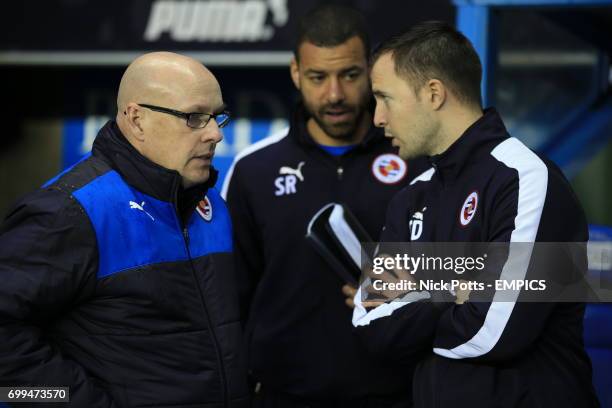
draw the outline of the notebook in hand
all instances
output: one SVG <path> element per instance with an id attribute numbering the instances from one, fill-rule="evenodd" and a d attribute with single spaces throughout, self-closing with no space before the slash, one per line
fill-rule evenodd
<path id="1" fill-rule="evenodd" d="M 321 208 L 312 218 L 308 225 L 306 237 L 314 246 L 317 251 L 337 274 L 347 283 L 357 286 L 360 278 L 362 261 L 361 242 L 372 242 L 371 238 L 357 219 L 347 207 L 341 204 L 331 203 Z M 364 264 L 370 262 L 372 254 L 365 254 L 369 258 L 364 260 Z"/>

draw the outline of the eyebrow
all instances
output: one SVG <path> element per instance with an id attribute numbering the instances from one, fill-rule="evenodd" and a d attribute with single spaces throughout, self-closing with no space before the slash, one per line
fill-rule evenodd
<path id="1" fill-rule="evenodd" d="M 215 114 L 220 113 L 226 110 L 227 106 L 224 102 L 220 107 L 216 109 L 211 111 L 211 110 L 203 105 L 192 105 L 192 108 L 191 108 L 185 111 L 188 113 L 211 113 Z"/>
<path id="2" fill-rule="evenodd" d="M 363 72 L 365 68 L 355 65 L 352 66 L 345 69 L 341 70 L 341 73 L 347 73 L 352 71 L 356 71 Z"/>
<path id="3" fill-rule="evenodd" d="M 323 70 L 311 69 L 307 69 L 305 72 L 306 75 L 314 74 L 323 75 L 321 74 L 326 74 L 327 72 Z"/>
<path id="4" fill-rule="evenodd" d="M 372 93 L 374 96 L 383 97 L 388 96 L 388 94 L 382 91 L 377 89 L 373 89 Z"/>
<path id="5" fill-rule="evenodd" d="M 356 71 L 363 72 L 364 68 L 357 65 L 354 65 L 343 69 L 339 71 L 341 75 L 342 74 L 345 74 L 352 71 Z M 314 74 L 322 75 L 330 73 L 329 72 L 325 70 L 312 68 L 310 68 L 305 71 L 306 76 L 307 75 Z"/>

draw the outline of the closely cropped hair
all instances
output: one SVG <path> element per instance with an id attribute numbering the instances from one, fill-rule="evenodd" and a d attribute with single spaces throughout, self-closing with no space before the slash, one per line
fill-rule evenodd
<path id="1" fill-rule="evenodd" d="M 482 68 L 478 55 L 469 40 L 461 33 L 449 24 L 438 21 L 428 21 L 414 26 L 407 31 L 384 42 L 375 50 L 371 62 L 372 66 L 383 54 L 391 53 L 397 75 L 407 79 L 413 84 L 416 93 L 430 79 L 437 79 L 443 82 L 462 103 L 481 107 L 481 89 Z"/>
<path id="2" fill-rule="evenodd" d="M 353 8 L 340 5 L 330 4 L 317 7 L 301 18 L 298 24 L 297 37 L 294 48 L 295 59 L 299 61 L 299 47 L 305 42 L 309 42 L 318 47 L 334 47 L 342 44 L 351 38 L 355 36 L 359 37 L 363 42 L 366 59 L 370 53 L 370 41 L 367 29 L 365 18 L 360 12 Z"/>

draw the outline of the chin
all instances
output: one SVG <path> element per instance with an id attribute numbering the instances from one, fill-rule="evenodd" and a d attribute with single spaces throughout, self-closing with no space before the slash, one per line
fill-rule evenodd
<path id="1" fill-rule="evenodd" d="M 398 154 L 403 160 L 410 160 L 415 158 L 419 156 L 418 155 L 415 151 L 408 151 L 401 148 L 400 147 Z"/>
<path id="2" fill-rule="evenodd" d="M 355 127 L 351 124 L 345 124 L 347 125 L 333 126 L 329 126 L 328 128 L 324 129 L 327 134 L 332 138 L 338 140 L 349 140 L 353 138 L 355 133 Z"/>
<path id="3" fill-rule="evenodd" d="M 202 184 L 209 180 L 209 175 L 210 175 L 209 171 L 206 171 L 206 172 L 196 177 L 183 177 L 183 186 L 186 188 L 192 187 L 196 185 Z"/>

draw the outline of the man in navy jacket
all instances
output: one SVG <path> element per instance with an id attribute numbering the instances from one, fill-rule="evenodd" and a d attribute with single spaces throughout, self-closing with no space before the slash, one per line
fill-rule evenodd
<path id="1" fill-rule="evenodd" d="M 310 406 L 333 407 L 402 407 L 410 405 L 410 380 L 403 375 L 409 368 L 399 367 L 388 373 L 375 357 L 369 356 L 354 334 L 350 322 L 351 309 L 346 306 L 342 288 L 346 283 L 317 253 L 305 238 L 308 223 L 321 207 L 331 202 L 345 203 L 373 239 L 378 239 L 389 201 L 407 182 L 414 170 L 396 155 L 397 151 L 372 124 L 368 70 L 369 43 L 363 16 L 348 7 L 328 5 L 314 10 L 301 20 L 294 58 L 291 64 L 291 78 L 302 96 L 290 121 L 290 127 L 251 146 L 237 156 L 224 187 L 235 230 L 237 274 L 249 353 L 249 366 L 254 382 L 257 407 L 299 407 Z"/>
<path id="2" fill-rule="evenodd" d="M 126 69 L 119 88 L 117 116 L 100 130 L 90 155 L 17 203 L 0 229 L 0 386 L 69 386 L 70 405 L 76 407 L 229 407 L 247 406 L 246 373 L 239 351 L 241 329 L 231 261 L 232 242 L 229 215 L 214 185 L 217 175 L 211 164 L 215 146 L 222 138 L 219 128 L 227 123 L 220 87 L 212 73 L 199 62 L 177 54 L 158 52 L 139 57 Z"/>
<path id="3" fill-rule="evenodd" d="M 481 64 L 470 42 L 452 27 L 440 22 L 427 22 L 387 41 L 375 52 L 371 76 L 376 105 L 374 123 L 385 130 L 404 159 L 428 155 L 431 167 L 411 181 L 410 185 L 395 197 L 390 205 L 382 241 L 393 242 L 496 242 L 519 246 L 539 242 L 565 242 L 584 243 L 589 236 L 583 211 L 568 182 L 554 164 L 538 156 L 517 139 L 510 136 L 495 109 L 482 110 L 480 99 Z M 371 348 L 380 352 L 391 366 L 425 345 L 431 347 L 431 354 L 420 362 L 414 374 L 414 407 L 593 407 L 598 405 L 591 383 L 591 366 L 582 341 L 583 303 L 530 303 L 522 301 L 522 292 L 500 300 L 500 293 L 494 293 L 493 301 L 466 301 L 464 295 L 455 302 L 436 302 L 436 295 L 444 299 L 444 293 L 412 292 L 405 302 L 363 304 L 361 288 L 355 297 L 354 324 Z M 528 251 L 524 257 L 508 256 L 508 261 L 497 271 L 499 279 L 532 280 L 533 268 L 529 267 L 532 254 Z"/>

